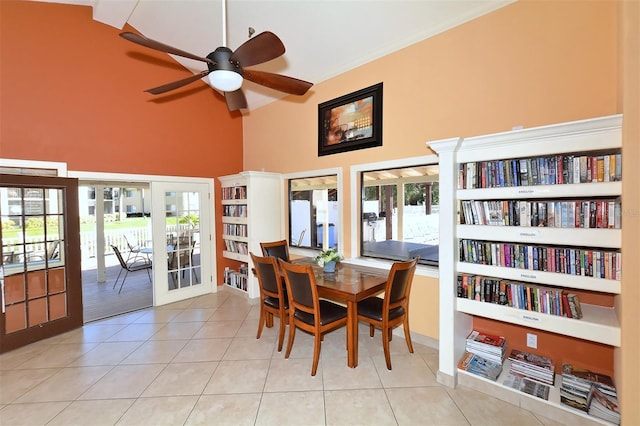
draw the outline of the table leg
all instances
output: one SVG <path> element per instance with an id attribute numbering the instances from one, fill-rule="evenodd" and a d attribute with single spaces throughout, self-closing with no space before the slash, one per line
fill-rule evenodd
<path id="1" fill-rule="evenodd" d="M 357 303 L 353 301 L 347 301 L 347 341 L 348 363 L 348 367 L 355 368 L 358 364 L 358 331 L 357 308 Z"/>

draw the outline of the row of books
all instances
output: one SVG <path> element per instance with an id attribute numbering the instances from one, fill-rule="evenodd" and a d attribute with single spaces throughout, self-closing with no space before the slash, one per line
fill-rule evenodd
<path id="1" fill-rule="evenodd" d="M 237 224 L 223 223 L 223 234 L 230 236 L 236 236 L 247 237 L 248 234 L 247 231 L 248 228 L 246 224 Z"/>
<path id="2" fill-rule="evenodd" d="M 588 155 L 568 154 L 529 158 L 498 160 L 467 163 L 459 164 L 458 189 L 529 186 L 538 185 L 571 184 L 620 181 L 622 176 L 622 168 L 621 153 L 609 153 L 605 155 Z"/>
<path id="3" fill-rule="evenodd" d="M 457 296 L 462 298 L 508 306 L 513 308 L 578 319 L 583 318 L 582 309 L 578 295 L 564 290 L 497 278 L 464 273 L 457 276 Z"/>
<path id="4" fill-rule="evenodd" d="M 232 287 L 247 291 L 247 274 L 239 271 L 229 270 L 231 269 L 225 269 L 224 274 L 224 283 Z"/>
<path id="5" fill-rule="evenodd" d="M 517 200 L 460 200 L 460 223 L 465 224 L 499 226 L 516 226 L 562 228 L 620 229 L 622 212 L 620 198 L 613 199 L 582 200 L 547 200 L 539 201 Z"/>
<path id="6" fill-rule="evenodd" d="M 247 198 L 247 191 L 246 186 L 236 186 L 232 187 L 222 187 L 222 200 L 236 200 L 238 199 L 243 200 Z"/>
<path id="7" fill-rule="evenodd" d="M 247 217 L 247 206 L 245 205 L 224 205 L 223 208 L 223 216 L 230 217 Z"/>
<path id="8" fill-rule="evenodd" d="M 621 274 L 621 261 L 622 257 L 620 251 L 590 250 L 584 249 L 494 242 L 465 239 L 460 239 L 459 244 L 460 261 L 471 263 L 529 270 L 554 272 L 559 273 L 605 279 L 620 280 Z"/>
<path id="9" fill-rule="evenodd" d="M 225 244 L 226 251 L 234 253 L 237 253 L 246 255 L 249 253 L 248 248 L 248 243 L 244 242 L 240 242 L 231 240 L 226 240 L 227 239 L 224 240 Z"/>
<path id="10" fill-rule="evenodd" d="M 589 414 L 615 424 L 620 424 L 620 414 L 615 384 L 610 376 L 584 369 L 578 369 L 570 364 L 563 364 L 562 371 L 562 381 L 560 389 L 560 393 L 561 403 L 568 406 L 588 413 Z"/>

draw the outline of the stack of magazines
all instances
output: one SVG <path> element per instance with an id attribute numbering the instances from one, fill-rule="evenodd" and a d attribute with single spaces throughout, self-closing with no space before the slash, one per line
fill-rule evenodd
<path id="1" fill-rule="evenodd" d="M 548 401 L 549 396 L 550 386 L 544 384 L 530 379 L 522 375 L 518 374 L 509 373 L 503 383 L 506 386 Z"/>
<path id="2" fill-rule="evenodd" d="M 566 405 L 586 412 L 594 416 L 616 424 L 620 424 L 620 416 L 616 389 L 611 377 L 603 374 L 596 373 L 583 369 L 576 369 L 570 364 L 564 364 L 562 370 L 562 382 L 560 390 L 561 402 Z"/>
<path id="3" fill-rule="evenodd" d="M 476 354 L 483 358 L 497 363 L 502 364 L 506 353 L 506 341 L 504 337 L 480 332 L 476 330 L 473 330 L 466 339 L 466 351 Z"/>
<path id="4" fill-rule="evenodd" d="M 502 364 L 500 363 L 485 359 L 478 355 L 470 352 L 465 352 L 465 353 L 458 363 L 458 368 L 468 372 L 485 378 L 494 381 L 496 381 L 502 370 Z"/>
<path id="5" fill-rule="evenodd" d="M 511 362 L 509 372 L 514 375 L 518 375 L 534 381 L 553 386 L 555 377 L 555 364 L 550 358 L 513 349 L 510 354 L 509 359 Z"/>

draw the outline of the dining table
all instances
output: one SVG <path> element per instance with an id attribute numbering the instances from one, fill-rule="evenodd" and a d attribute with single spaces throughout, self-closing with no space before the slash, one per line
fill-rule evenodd
<path id="1" fill-rule="evenodd" d="M 341 262 L 336 266 L 335 273 L 324 272 L 322 267 L 317 265 L 312 258 L 299 258 L 291 262 L 297 264 L 309 264 L 313 269 L 319 297 L 347 304 L 347 343 L 348 367 L 355 368 L 358 364 L 358 329 L 357 306 L 358 302 L 364 299 L 384 292 L 389 272 L 381 269 Z"/>

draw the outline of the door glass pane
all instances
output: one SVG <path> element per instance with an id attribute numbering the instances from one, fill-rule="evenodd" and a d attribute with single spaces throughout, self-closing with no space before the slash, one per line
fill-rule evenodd
<path id="1" fill-rule="evenodd" d="M 165 192 L 165 207 L 167 246 L 168 287 L 170 291 L 201 284 L 200 276 L 201 272 L 199 251 L 200 235 L 199 225 L 200 217 L 200 197 L 198 192 L 175 191 L 177 192 Z"/>
<path id="2" fill-rule="evenodd" d="M 0 187 L 0 212 L 2 248 L 2 265 L 4 269 L 6 314 L 5 319 L 5 334 L 21 331 L 33 327 L 37 327 L 54 319 L 63 318 L 68 315 L 67 285 L 64 269 L 64 213 L 63 208 L 64 190 L 60 189 L 25 187 Z"/>

